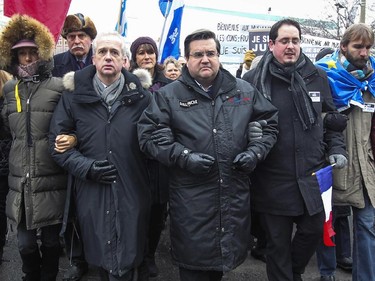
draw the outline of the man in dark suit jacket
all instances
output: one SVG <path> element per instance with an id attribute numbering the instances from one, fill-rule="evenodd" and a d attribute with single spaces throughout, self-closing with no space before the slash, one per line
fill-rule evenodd
<path id="1" fill-rule="evenodd" d="M 80 70 L 86 66 L 92 64 L 92 51 L 91 46 L 92 40 L 96 37 L 97 33 L 96 27 L 90 18 L 79 13 L 77 14 L 67 16 L 61 33 L 61 36 L 67 40 L 69 50 L 54 56 L 54 65 L 53 76 L 61 77 L 68 72 Z"/>

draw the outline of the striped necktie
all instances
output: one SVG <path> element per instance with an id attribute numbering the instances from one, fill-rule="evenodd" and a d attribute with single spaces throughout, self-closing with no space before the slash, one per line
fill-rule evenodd
<path id="1" fill-rule="evenodd" d="M 81 60 L 78 61 L 79 67 L 81 69 L 83 69 L 85 67 L 85 63 Z"/>

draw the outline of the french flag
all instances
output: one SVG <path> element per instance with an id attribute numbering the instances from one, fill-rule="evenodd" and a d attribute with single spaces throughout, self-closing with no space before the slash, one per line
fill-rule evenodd
<path id="1" fill-rule="evenodd" d="M 332 176 L 332 166 L 328 166 L 319 170 L 315 174 L 317 178 L 320 189 L 322 199 L 325 213 L 325 221 L 323 231 L 323 241 L 325 246 L 335 246 L 335 245 L 331 238 L 335 235 L 332 225 L 332 185 L 333 181 Z"/>

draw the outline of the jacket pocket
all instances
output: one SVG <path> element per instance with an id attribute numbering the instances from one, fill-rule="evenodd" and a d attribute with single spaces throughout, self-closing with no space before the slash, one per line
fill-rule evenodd
<path id="1" fill-rule="evenodd" d="M 348 186 L 350 186 L 352 182 L 352 180 L 348 179 L 348 173 L 346 168 L 342 169 L 333 169 L 333 187 L 334 189 L 343 191 L 348 189 Z"/>

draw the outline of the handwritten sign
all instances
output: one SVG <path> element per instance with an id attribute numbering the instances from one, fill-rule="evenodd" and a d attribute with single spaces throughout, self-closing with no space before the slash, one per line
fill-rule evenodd
<path id="1" fill-rule="evenodd" d="M 243 62 L 245 52 L 249 49 L 250 39 L 249 29 L 265 27 L 265 25 L 261 24 L 258 25 L 256 24 L 251 25 L 247 24 L 219 22 L 216 25 L 216 30 L 217 40 L 221 43 L 220 57 L 220 61 L 224 63 L 239 63 Z"/>

